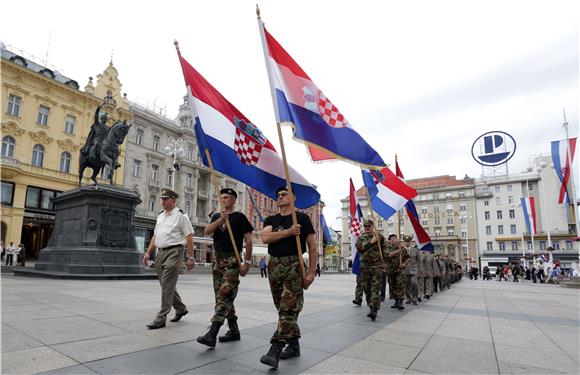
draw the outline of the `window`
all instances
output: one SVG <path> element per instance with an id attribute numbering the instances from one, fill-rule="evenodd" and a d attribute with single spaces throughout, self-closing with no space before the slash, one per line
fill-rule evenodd
<path id="1" fill-rule="evenodd" d="M 548 243 L 544 240 L 543 241 L 539 241 L 540 246 L 540 250 L 546 250 L 547 246 L 546 244 Z"/>
<path id="2" fill-rule="evenodd" d="M 454 230 L 455 229 L 448 229 L 448 236 L 453 236 L 455 235 Z"/>
<path id="3" fill-rule="evenodd" d="M 491 226 L 487 226 L 485 227 L 486 229 L 486 235 L 489 235 L 493 234 L 491 232 Z"/>
<path id="4" fill-rule="evenodd" d="M 439 206 L 437 205 L 436 204 L 433 208 L 433 211 L 436 212 L 440 212 Z"/>
<path id="5" fill-rule="evenodd" d="M 187 187 L 191 188 L 193 184 L 193 174 L 191 173 L 187 173 L 186 179 L 186 183 Z"/>
<path id="6" fill-rule="evenodd" d="M 185 211 L 188 217 L 191 216 L 191 203 L 190 201 L 186 201 L 185 206 Z"/>
<path id="7" fill-rule="evenodd" d="M 460 218 L 460 222 L 461 224 L 465 224 L 467 220 L 468 219 L 464 216 L 461 216 Z"/>
<path id="8" fill-rule="evenodd" d="M 45 126 L 49 125 L 48 124 L 48 118 L 50 110 L 51 109 L 45 106 L 41 105 L 40 104 L 37 119 L 37 124 Z"/>
<path id="9" fill-rule="evenodd" d="M 505 249 L 505 243 L 504 241 L 500 241 L 498 242 L 499 246 L 499 250 L 501 251 L 505 251 L 506 247 Z"/>
<path id="10" fill-rule="evenodd" d="M 155 151 L 159 151 L 160 139 L 160 137 L 156 135 L 153 138 L 153 150 Z"/>
<path id="11" fill-rule="evenodd" d="M 9 136 L 6 136 L 2 138 L 2 142 L 1 155 L 7 157 L 13 158 L 14 157 L 15 145 L 15 141 L 13 137 Z"/>
<path id="12" fill-rule="evenodd" d="M 153 195 L 152 194 L 149 198 L 149 205 L 148 207 L 150 212 L 155 212 L 156 201 L 156 197 Z"/>
<path id="13" fill-rule="evenodd" d="M 498 225 L 498 235 L 502 235 L 504 234 L 504 230 L 503 225 Z"/>
<path id="14" fill-rule="evenodd" d="M 157 165 L 152 165 L 151 170 L 151 179 L 154 181 L 158 181 L 159 179 L 159 166 Z"/>
<path id="15" fill-rule="evenodd" d="M 195 161 L 195 150 L 193 146 L 189 145 L 188 147 L 187 158 L 189 160 Z"/>
<path id="16" fill-rule="evenodd" d="M 2 182 L 1 185 L 1 201 L 2 205 L 12 206 L 13 202 L 13 200 L 14 184 L 9 182 Z"/>
<path id="17" fill-rule="evenodd" d="M 459 209 L 461 211 L 466 211 L 466 204 L 460 204 Z"/>
<path id="18" fill-rule="evenodd" d="M 509 211 L 509 217 L 510 219 L 514 219 L 515 217 L 515 210 L 511 209 Z"/>
<path id="19" fill-rule="evenodd" d="M 67 115 L 65 119 L 65 121 L 64 132 L 68 134 L 74 134 L 74 131 L 76 120 L 75 116 Z"/>
<path id="20" fill-rule="evenodd" d="M 439 199 L 439 194 L 433 194 L 433 199 Z"/>
<path id="21" fill-rule="evenodd" d="M 499 210 L 497 212 L 496 210 L 497 219 L 500 220 L 501 220 L 503 215 L 502 216 L 502 212 L 503 211 Z"/>
<path id="22" fill-rule="evenodd" d="M 428 221 L 427 219 L 423 219 L 421 223 L 422 223 L 422 226 L 426 226 L 428 225 Z"/>
<path id="23" fill-rule="evenodd" d="M 528 181 L 528 191 L 533 191 L 533 185 L 531 181 Z"/>
<path id="24" fill-rule="evenodd" d="M 573 244 L 571 240 L 566 240 L 565 245 L 565 249 L 568 250 L 573 250 Z"/>
<path id="25" fill-rule="evenodd" d="M 132 175 L 135 177 L 140 177 L 141 165 L 141 161 L 136 159 L 134 159 L 133 162 L 133 166 Z"/>
<path id="26" fill-rule="evenodd" d="M 485 220 L 490 220 L 490 211 L 486 211 L 485 210 L 484 215 Z"/>
<path id="27" fill-rule="evenodd" d="M 423 206 L 421 209 L 421 213 L 425 214 L 428 213 L 428 210 L 426 206 Z"/>
<path id="28" fill-rule="evenodd" d="M 436 225 L 440 225 L 440 219 L 439 217 L 435 217 L 434 224 Z"/>
<path id="29" fill-rule="evenodd" d="M 484 206 L 489 206 L 489 200 L 484 200 Z"/>
<path id="30" fill-rule="evenodd" d="M 517 229 L 515 224 L 511 224 L 510 227 L 510 232 L 511 234 L 515 234 L 517 233 L 516 231 Z"/>
<path id="31" fill-rule="evenodd" d="M 493 243 L 491 241 L 487 241 L 489 242 L 486 242 L 486 250 L 488 251 L 492 251 L 493 249 Z"/>
<path id="32" fill-rule="evenodd" d="M 465 192 L 461 191 L 463 192 L 459 192 L 458 195 L 460 198 L 464 198 L 465 196 Z"/>
<path id="33" fill-rule="evenodd" d="M 18 117 L 19 117 L 19 112 L 21 104 L 21 97 L 11 94 L 10 93 L 8 100 L 7 114 L 11 116 Z"/>
<path id="34" fill-rule="evenodd" d="M 25 206 L 31 208 L 38 208 L 39 206 L 40 194 L 40 188 L 28 187 L 27 189 L 27 193 L 26 197 Z"/>
<path id="35" fill-rule="evenodd" d="M 500 186 L 494 186 L 495 193 L 500 193 Z"/>
<path id="36" fill-rule="evenodd" d="M 143 130 L 139 129 L 138 129 L 136 133 L 135 142 L 137 145 L 141 145 L 143 144 L 143 140 L 144 134 Z"/>
<path id="37" fill-rule="evenodd" d="M 441 235 L 441 231 L 439 230 L 435 230 L 435 237 L 440 237 Z"/>
<path id="38" fill-rule="evenodd" d="M 512 196 L 508 196 L 508 204 L 513 205 L 514 203 L 514 197 Z"/>
<path id="39" fill-rule="evenodd" d="M 512 241 L 511 244 L 511 250 L 516 251 L 518 250 L 518 241 Z"/>
<path id="40" fill-rule="evenodd" d="M 465 239 L 466 237 L 467 239 L 467 231 L 463 231 L 462 229 L 461 236 L 461 237 Z"/>
<path id="41" fill-rule="evenodd" d="M 446 207 L 446 212 L 450 212 L 453 211 L 453 206 L 452 204 L 448 204 Z"/>
<path id="42" fill-rule="evenodd" d="M 171 187 L 173 184 L 173 170 L 168 168 L 167 175 L 166 185 Z"/>
<path id="43" fill-rule="evenodd" d="M 496 205 L 499 206 L 501 205 L 501 197 L 497 196 L 499 197 L 496 197 L 495 202 L 496 200 Z"/>
<path id="44" fill-rule="evenodd" d="M 66 152 L 61 153 L 60 160 L 60 166 L 59 168 L 60 172 L 66 173 L 70 173 L 71 159 L 71 155 L 70 153 L 65 151 Z"/>
<path id="45" fill-rule="evenodd" d="M 512 192 L 512 185 L 510 184 L 507 185 L 507 190 L 508 192 Z"/>
<path id="46" fill-rule="evenodd" d="M 486 186 L 483 188 L 483 192 L 486 193 L 490 192 L 489 191 L 489 187 L 487 186 Z"/>
<path id="47" fill-rule="evenodd" d="M 452 196 L 452 194 L 450 193 L 446 193 L 445 195 L 447 199 L 451 198 Z"/>
<path id="48" fill-rule="evenodd" d="M 532 241 L 527 241 L 527 250 L 532 250 L 533 248 L 533 246 Z"/>
<path id="49" fill-rule="evenodd" d="M 453 217 L 448 217 L 447 220 L 447 224 L 454 224 L 454 222 Z"/>
<path id="50" fill-rule="evenodd" d="M 53 199 L 55 197 L 55 193 L 54 191 L 46 190 L 42 190 L 41 199 L 41 208 L 44 209 L 50 210 L 54 210 L 54 206 Z"/>
<path id="51" fill-rule="evenodd" d="M 37 167 L 41 167 L 43 166 L 44 152 L 44 148 L 41 144 L 37 144 L 33 147 L 32 158 L 32 165 Z"/>
<path id="52" fill-rule="evenodd" d="M 556 240 L 554 241 L 552 241 L 552 246 L 554 250 L 560 250 L 560 241 Z"/>
<path id="53" fill-rule="evenodd" d="M 27 191 L 25 205 L 28 208 L 39 208 L 47 210 L 54 210 L 53 198 L 57 195 L 56 191 L 40 189 L 41 188 L 32 187 L 28 186 Z"/>

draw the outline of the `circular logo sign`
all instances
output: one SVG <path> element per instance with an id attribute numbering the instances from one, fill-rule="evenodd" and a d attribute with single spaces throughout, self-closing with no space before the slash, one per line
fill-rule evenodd
<path id="1" fill-rule="evenodd" d="M 476 139 L 472 146 L 471 151 L 472 155 L 476 162 L 485 166 L 497 166 L 506 163 L 514 154 L 516 150 L 516 143 L 513 137 L 507 133 L 502 131 L 492 131 L 482 135 Z"/>

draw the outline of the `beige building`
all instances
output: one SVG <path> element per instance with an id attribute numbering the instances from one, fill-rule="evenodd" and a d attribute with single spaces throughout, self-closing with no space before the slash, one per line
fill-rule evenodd
<path id="1" fill-rule="evenodd" d="M 93 121 L 95 109 L 106 99 L 105 110 L 109 114 L 110 124 L 117 120 L 130 120 L 131 116 L 125 96 L 121 94 L 121 86 L 117 71 L 112 63 L 98 76 L 96 86 L 91 77 L 82 92 L 77 81 L 63 75 L 56 70 L 38 64 L 33 59 L 3 48 L 1 52 L 1 112 L 2 148 L 1 160 L 2 202 L 1 235 L 4 242 L 23 243 L 26 249 L 27 257 L 36 258 L 40 250 L 47 245 L 54 223 L 54 209 L 52 199 L 61 192 L 76 188 L 78 184 L 79 149 L 85 142 Z M 119 168 L 113 177 L 120 185 L 123 181 L 123 172 Z M 124 165 L 125 149 L 122 145 L 119 160 Z M 82 183 L 89 183 L 88 177 Z M 90 170 L 84 174 L 89 175 Z"/>

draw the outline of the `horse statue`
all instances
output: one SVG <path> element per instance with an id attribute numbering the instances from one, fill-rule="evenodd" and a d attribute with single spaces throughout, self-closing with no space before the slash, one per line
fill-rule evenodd
<path id="1" fill-rule="evenodd" d="M 91 179 L 97 185 L 96 177 L 108 164 L 109 168 L 109 174 L 106 178 L 110 180 L 110 184 L 113 185 L 113 171 L 121 166 L 118 162 L 119 152 L 119 147 L 123 142 L 129 130 L 132 125 L 127 125 L 126 121 L 118 121 L 108 129 L 107 134 L 100 146 L 99 157 L 94 158 L 90 158 L 87 148 L 83 147 L 80 152 L 79 171 L 79 187 L 80 187 L 84 171 L 87 167 L 92 169 L 93 171 Z M 93 140 L 87 139 L 87 144 Z"/>

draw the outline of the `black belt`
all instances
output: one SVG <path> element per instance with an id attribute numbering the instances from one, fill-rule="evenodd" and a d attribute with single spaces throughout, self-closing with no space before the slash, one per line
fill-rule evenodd
<path id="1" fill-rule="evenodd" d="M 164 247 L 159 247 L 159 250 L 165 250 L 163 251 L 178 247 L 182 247 L 184 245 L 178 244 L 180 245 L 174 245 L 163 248 Z"/>

